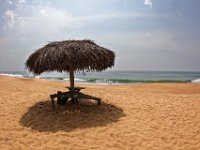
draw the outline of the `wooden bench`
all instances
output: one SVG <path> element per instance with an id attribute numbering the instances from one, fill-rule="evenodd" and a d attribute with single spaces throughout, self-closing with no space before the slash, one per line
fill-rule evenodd
<path id="1" fill-rule="evenodd" d="M 68 92 L 64 92 L 58 91 L 57 94 L 54 94 L 50 95 L 51 101 L 52 110 L 54 110 L 55 106 L 55 102 L 54 99 L 57 98 L 57 104 L 59 105 L 63 105 L 68 101 L 72 101 L 70 102 L 77 104 L 75 103 L 79 103 L 79 100 L 82 99 L 92 99 L 98 102 L 97 103 L 99 106 L 101 103 L 101 99 L 97 97 L 92 96 L 84 94 L 80 92 L 82 88 L 83 89 L 86 89 L 82 87 L 65 87 L 69 89 L 69 91 Z"/>

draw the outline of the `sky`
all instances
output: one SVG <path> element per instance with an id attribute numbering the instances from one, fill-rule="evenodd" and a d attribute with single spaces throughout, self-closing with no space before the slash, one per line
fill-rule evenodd
<path id="1" fill-rule="evenodd" d="M 179 71 L 200 71 L 200 0 L 111 0 L 0 0 L 0 71 L 23 71 L 25 68 L 24 64 L 30 54 L 39 48 L 52 41 L 66 40 L 75 39 L 79 40 L 84 39 L 91 39 L 99 45 L 114 51 L 116 55 L 114 70 L 144 70 Z"/>

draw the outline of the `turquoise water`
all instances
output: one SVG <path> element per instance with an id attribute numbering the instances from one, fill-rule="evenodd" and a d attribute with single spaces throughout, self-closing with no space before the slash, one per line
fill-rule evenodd
<path id="1" fill-rule="evenodd" d="M 118 84 L 123 84 L 140 83 L 144 83 L 165 82 L 200 82 L 200 72 L 194 72 L 174 71 L 105 71 L 101 72 L 97 72 L 89 73 L 91 72 L 85 73 L 75 73 L 75 80 L 76 82 L 95 83 Z M 69 74 L 67 73 L 60 73 L 54 72 L 48 73 L 44 73 L 38 76 L 34 76 L 34 75 L 25 71 L 22 72 L 12 71 L 10 72 L 0 72 L 0 74 L 4 74 L 11 76 L 15 76 L 29 78 L 38 78 L 54 80 L 59 80 L 68 81 L 69 79 Z"/>

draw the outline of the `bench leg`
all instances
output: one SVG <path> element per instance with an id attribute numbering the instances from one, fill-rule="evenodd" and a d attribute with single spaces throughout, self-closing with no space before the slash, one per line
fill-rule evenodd
<path id="1" fill-rule="evenodd" d="M 101 105 L 101 100 L 99 100 L 101 99 L 97 100 L 97 104 L 100 105 Z"/>
<path id="2" fill-rule="evenodd" d="M 57 94 L 52 94 L 51 96 L 50 94 L 51 104 L 52 112 L 55 108 L 55 103 L 54 98 L 58 97 L 57 96 Z"/>
<path id="3" fill-rule="evenodd" d="M 51 106 L 53 112 L 55 108 L 55 106 L 54 97 L 53 99 L 51 96 Z"/>

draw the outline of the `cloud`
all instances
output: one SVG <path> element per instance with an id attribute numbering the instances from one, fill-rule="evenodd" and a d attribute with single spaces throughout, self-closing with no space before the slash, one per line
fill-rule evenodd
<path id="1" fill-rule="evenodd" d="M 18 3 L 26 3 L 26 0 L 19 0 Z"/>
<path id="2" fill-rule="evenodd" d="M 13 2 L 11 0 L 7 0 L 6 2 L 11 5 L 13 5 Z"/>
<path id="3" fill-rule="evenodd" d="M 152 3 L 151 0 L 144 0 L 144 5 L 146 5 L 152 7 Z"/>
<path id="4" fill-rule="evenodd" d="M 18 32 L 32 32 L 30 31 L 35 32 L 33 31 L 44 33 L 42 34 L 49 33 L 53 33 L 65 30 L 65 31 L 69 29 L 77 29 L 81 28 L 85 25 L 92 24 L 97 22 L 101 22 L 110 19 L 118 18 L 135 17 L 140 17 L 144 15 L 145 14 L 135 13 L 113 13 L 107 14 L 107 13 L 95 15 L 94 14 L 88 15 L 75 15 L 70 12 L 66 9 L 58 9 L 55 7 L 51 5 L 42 5 L 34 6 L 30 4 L 26 3 L 26 6 L 21 6 L 17 5 L 15 10 L 8 10 L 6 13 L 5 17 L 6 23 L 4 26 L 4 30 L 7 30 L 14 29 Z M 20 29 L 21 31 L 18 30 Z"/>
<path id="5" fill-rule="evenodd" d="M 138 50 L 142 49 L 145 51 L 162 51 L 163 49 L 174 50 L 187 50 L 192 45 L 182 47 L 182 44 L 178 41 L 179 37 L 180 36 L 176 34 L 178 33 L 170 33 L 167 31 L 157 31 L 149 32 L 145 31 L 143 32 L 116 32 L 111 34 L 107 34 L 107 33 L 99 35 L 99 40 L 102 39 L 103 39 L 112 45 L 114 45 L 119 49 L 125 49 L 128 51 L 134 51 L 134 49 Z"/>
<path id="6" fill-rule="evenodd" d="M 15 17 L 16 15 L 14 11 L 12 10 L 7 10 L 4 15 L 5 16 L 3 16 L 6 21 L 6 24 L 4 26 L 4 30 L 11 29 L 14 27 L 15 23 Z"/>
<path id="7" fill-rule="evenodd" d="M 134 17 L 141 17 L 145 14 L 137 13 L 113 13 L 109 14 L 104 14 L 94 15 L 90 14 L 92 15 L 80 16 L 76 16 L 72 19 L 75 21 L 92 21 L 99 20 L 101 21 L 107 19 L 119 18 Z"/>
<path id="8" fill-rule="evenodd" d="M 7 10 L 4 15 L 3 18 L 5 19 L 5 23 L 3 27 L 4 31 L 18 31 L 18 30 L 22 31 L 24 28 L 26 23 L 25 19 L 21 16 L 18 16 L 16 12 L 13 10 Z"/>

